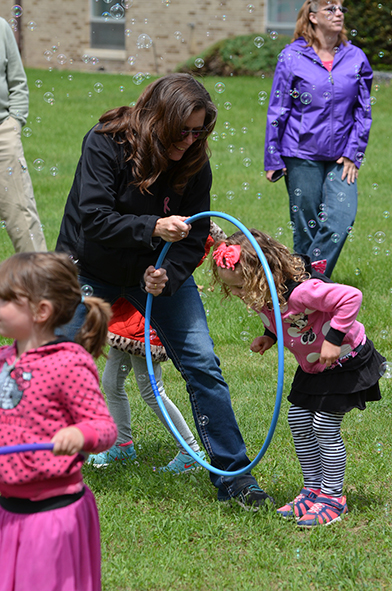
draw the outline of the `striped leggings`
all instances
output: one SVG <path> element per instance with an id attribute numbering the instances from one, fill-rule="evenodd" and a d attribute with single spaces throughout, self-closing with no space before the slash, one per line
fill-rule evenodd
<path id="1" fill-rule="evenodd" d="M 296 452 L 303 472 L 305 488 L 321 488 L 321 493 L 338 497 L 342 495 L 344 477 L 346 462 L 346 450 L 340 432 L 341 423 L 345 413 L 316 412 L 295 406 L 291 406 L 288 415 L 288 420 L 294 442 Z"/>

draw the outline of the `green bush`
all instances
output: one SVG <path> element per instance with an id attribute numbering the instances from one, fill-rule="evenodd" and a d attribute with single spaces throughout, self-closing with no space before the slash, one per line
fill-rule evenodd
<path id="1" fill-rule="evenodd" d="M 386 3 L 381 3 L 374 0 L 346 0 L 344 5 L 349 9 L 345 19 L 348 32 L 348 37 L 353 43 L 361 48 L 367 56 L 374 70 L 392 70 L 392 5 L 390 2 Z"/>
<path id="2" fill-rule="evenodd" d="M 225 39 L 216 43 L 197 56 L 194 56 L 178 67 L 179 72 L 199 72 L 203 75 L 226 76 L 273 75 L 278 55 L 291 40 L 288 36 L 279 35 L 276 39 L 272 39 L 268 34 L 252 34 Z M 202 63 L 197 60 L 203 60 L 204 64 L 200 68 L 195 64 Z"/>

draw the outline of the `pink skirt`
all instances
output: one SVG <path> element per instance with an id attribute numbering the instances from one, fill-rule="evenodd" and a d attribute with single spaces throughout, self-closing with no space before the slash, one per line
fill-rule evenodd
<path id="1" fill-rule="evenodd" d="M 101 591 L 100 542 L 99 520 L 95 500 L 91 491 L 86 487 L 85 494 L 77 501 L 65 507 L 33 514 L 12 513 L 0 507 L 0 591 Z"/>

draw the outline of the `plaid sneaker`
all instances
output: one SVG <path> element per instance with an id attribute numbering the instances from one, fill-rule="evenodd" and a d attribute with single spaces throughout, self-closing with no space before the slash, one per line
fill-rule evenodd
<path id="1" fill-rule="evenodd" d="M 277 512 L 280 515 L 285 518 L 294 517 L 298 520 L 310 509 L 315 502 L 317 495 L 313 492 L 307 488 L 303 488 L 300 493 L 293 501 L 278 509 Z"/>
<path id="2" fill-rule="evenodd" d="M 309 528 L 319 525 L 328 525 L 341 520 L 341 516 L 348 512 L 346 501 L 346 497 L 341 497 L 341 503 L 336 499 L 320 496 L 318 496 L 316 501 L 303 517 L 300 518 L 297 522 L 298 526 Z"/>
<path id="3" fill-rule="evenodd" d="M 185 473 L 200 469 L 202 468 L 194 458 L 190 455 L 185 452 L 180 451 L 175 457 L 174 459 L 169 462 L 166 466 L 159 468 L 159 472 L 171 472 L 176 474 Z M 205 455 L 204 451 L 200 450 L 195 454 L 203 460 L 205 459 Z"/>
<path id="4" fill-rule="evenodd" d="M 270 502 L 274 505 L 274 499 L 265 492 L 257 485 L 250 485 L 242 489 L 239 494 L 234 497 L 233 496 L 233 500 L 243 507 L 245 510 L 257 512 L 260 507 L 266 504 L 266 501 Z"/>
<path id="5" fill-rule="evenodd" d="M 133 443 L 125 444 L 116 445 L 112 446 L 108 451 L 102 452 L 98 454 L 90 454 L 90 455 L 86 463 L 91 464 L 95 467 L 104 467 L 108 465 L 113 462 L 118 461 L 124 462 L 128 460 L 132 460 L 136 459 L 136 452 Z"/>

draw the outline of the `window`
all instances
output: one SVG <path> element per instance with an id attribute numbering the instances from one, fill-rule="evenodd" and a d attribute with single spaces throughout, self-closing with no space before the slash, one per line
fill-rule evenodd
<path id="1" fill-rule="evenodd" d="M 280 33 L 290 35 L 293 33 L 299 10 L 303 4 L 303 0 L 268 0 L 268 9 L 267 28 L 276 30 Z"/>
<path id="2" fill-rule="evenodd" d="M 90 42 L 92 48 L 115 49 L 125 50 L 125 10 L 123 4 L 117 0 L 91 0 Z"/>

